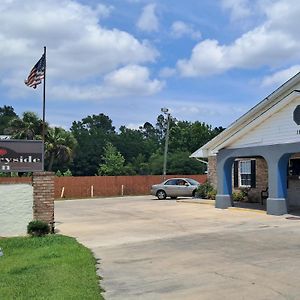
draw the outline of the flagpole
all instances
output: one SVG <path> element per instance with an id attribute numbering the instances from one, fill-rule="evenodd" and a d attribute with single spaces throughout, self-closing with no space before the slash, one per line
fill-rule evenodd
<path id="1" fill-rule="evenodd" d="M 43 125 L 42 130 L 42 139 L 45 143 L 45 105 L 46 101 L 45 103 L 46 93 L 46 46 L 44 46 L 44 50 L 45 64 L 44 72 L 43 89 L 43 122 L 42 127 Z"/>

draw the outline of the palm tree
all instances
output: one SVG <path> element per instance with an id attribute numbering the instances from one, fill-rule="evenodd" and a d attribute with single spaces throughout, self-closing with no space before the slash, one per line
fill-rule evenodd
<path id="1" fill-rule="evenodd" d="M 51 171 L 53 166 L 54 160 L 57 159 L 57 161 L 63 163 L 68 162 L 72 159 L 73 151 L 77 143 L 77 142 L 73 135 L 69 132 L 59 127 L 52 128 L 48 128 L 45 143 L 45 156 L 49 159 L 48 170 Z"/>
<path id="2" fill-rule="evenodd" d="M 12 135 L 12 137 L 16 139 L 39 140 L 41 139 L 43 123 L 41 119 L 38 117 L 36 113 L 32 112 L 24 112 L 21 119 L 17 117 L 11 120 L 9 124 L 9 131 Z M 44 124 L 46 125 L 45 127 L 47 131 L 48 124 Z"/>

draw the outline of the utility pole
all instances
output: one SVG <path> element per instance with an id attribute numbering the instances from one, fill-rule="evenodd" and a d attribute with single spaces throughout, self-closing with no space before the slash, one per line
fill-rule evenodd
<path id="1" fill-rule="evenodd" d="M 161 108 L 161 110 L 167 117 L 167 128 L 165 140 L 164 156 L 163 169 L 163 175 L 164 181 L 166 178 L 167 160 L 168 147 L 169 137 L 169 131 L 171 116 L 169 112 L 168 108 Z"/>

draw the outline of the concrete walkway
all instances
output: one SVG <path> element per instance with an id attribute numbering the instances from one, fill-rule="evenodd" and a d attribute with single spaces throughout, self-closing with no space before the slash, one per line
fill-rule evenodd
<path id="1" fill-rule="evenodd" d="M 103 278 L 101 285 L 107 291 L 103 294 L 106 300 L 121 299 L 164 300 L 173 299 L 205 299 L 214 300 L 223 299 L 300 299 L 300 220 L 289 220 L 283 216 L 277 217 L 244 210 L 219 210 L 210 205 L 187 203 L 179 203 L 173 200 L 159 201 L 150 196 L 136 197 L 112 198 L 88 200 L 80 200 L 56 202 L 56 220 L 59 231 L 64 234 L 76 237 L 82 243 L 93 250 L 97 258 L 100 258 L 100 273 Z"/>

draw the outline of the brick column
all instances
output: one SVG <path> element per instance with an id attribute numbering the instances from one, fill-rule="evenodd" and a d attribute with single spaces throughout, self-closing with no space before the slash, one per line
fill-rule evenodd
<path id="1" fill-rule="evenodd" d="M 209 183 L 213 185 L 215 189 L 216 187 L 217 189 L 217 156 L 209 156 L 208 159 L 208 179 Z"/>
<path id="2" fill-rule="evenodd" d="M 33 174 L 33 220 L 40 220 L 45 222 L 49 224 L 51 232 L 55 231 L 54 230 L 54 172 L 37 172 Z"/>

